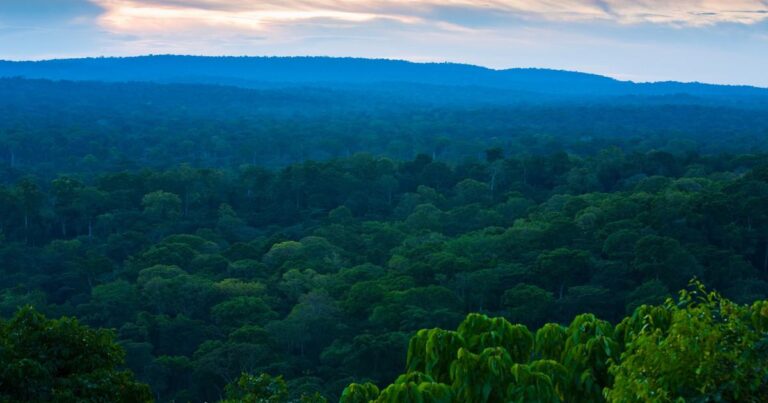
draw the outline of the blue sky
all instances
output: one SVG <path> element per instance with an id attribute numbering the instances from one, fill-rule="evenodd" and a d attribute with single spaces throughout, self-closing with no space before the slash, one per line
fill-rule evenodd
<path id="1" fill-rule="evenodd" d="M 232 0 L 0 0 L 0 58 L 17 60 L 112 55 L 116 56 L 169 53 L 209 55 L 319 55 L 393 58 L 420 61 L 449 61 L 476 64 L 495 68 L 540 67 L 585 71 L 636 81 L 673 80 L 768 86 L 768 0 L 539 0 L 264 0 L 254 1 Z"/>

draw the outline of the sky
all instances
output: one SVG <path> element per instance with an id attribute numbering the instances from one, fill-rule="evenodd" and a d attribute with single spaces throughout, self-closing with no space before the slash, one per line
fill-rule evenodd
<path id="1" fill-rule="evenodd" d="M 494 68 L 537 67 L 591 72 L 631 81 L 696 81 L 727 84 L 744 84 L 768 87 L 768 0 L 340 0 L 0 0 L 0 60 L 32 60 L 94 56 L 125 56 L 149 54 L 320 56 L 343 56 L 468 63 Z"/>

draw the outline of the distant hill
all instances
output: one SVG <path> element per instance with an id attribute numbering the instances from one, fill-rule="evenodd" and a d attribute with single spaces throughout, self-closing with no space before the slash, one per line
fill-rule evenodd
<path id="1" fill-rule="evenodd" d="M 725 86 L 694 83 L 665 82 L 659 83 L 634 83 L 586 73 L 541 69 L 519 69 L 495 70 L 471 65 L 447 63 L 417 63 L 394 60 L 315 57 L 207 57 L 166 55 L 119 58 L 102 58 L 68 59 L 31 62 L 0 61 L 0 77 L 18 77 L 61 80 L 122 82 L 127 81 L 144 81 L 166 83 L 193 83 L 216 84 L 253 88 L 305 85 L 338 87 L 361 86 L 378 86 L 383 91 L 396 82 L 401 90 L 404 84 L 419 85 L 420 91 L 435 92 L 427 86 L 443 87 L 475 87 L 475 95 L 485 94 L 497 98 L 500 91 L 524 97 L 547 96 L 585 97 L 602 96 L 678 96 L 742 98 L 757 97 L 768 99 L 768 89 L 744 86 Z"/>

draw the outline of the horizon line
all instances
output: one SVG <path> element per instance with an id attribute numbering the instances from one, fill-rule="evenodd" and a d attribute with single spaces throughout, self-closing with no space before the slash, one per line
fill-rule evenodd
<path id="1" fill-rule="evenodd" d="M 514 67 L 498 68 L 465 62 L 461 62 L 445 60 L 439 61 L 410 60 L 403 58 L 344 56 L 312 55 L 237 55 L 230 54 L 214 55 L 195 54 L 152 53 L 132 55 L 109 55 L 61 57 L 31 59 L 8 59 L 0 58 L 0 63 L 40 63 L 62 61 L 111 59 L 130 59 L 160 57 L 169 57 L 240 59 L 323 59 L 356 60 L 398 62 L 419 65 L 450 65 L 472 67 L 497 72 L 520 70 L 539 70 L 579 74 L 605 78 L 619 82 L 637 84 L 663 84 L 667 83 L 686 84 L 763 89 L 768 90 L 768 86 L 762 86 L 750 84 L 736 84 L 695 81 L 662 80 L 652 81 L 638 81 L 620 78 L 614 75 L 551 67 Z"/>

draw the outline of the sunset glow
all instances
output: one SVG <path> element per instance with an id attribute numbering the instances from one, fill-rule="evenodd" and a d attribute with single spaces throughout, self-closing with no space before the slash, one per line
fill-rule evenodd
<path id="1" fill-rule="evenodd" d="M 697 0 L 663 1 L 656 0 L 636 1 L 610 0 L 571 0 L 557 1 L 503 0 L 477 1 L 470 0 L 358 1 L 329 1 L 325 0 L 244 2 L 232 0 L 183 1 L 143 0 L 90 0 L 105 11 L 100 20 L 106 27 L 135 30 L 145 26 L 155 27 L 159 19 L 168 22 L 170 27 L 182 27 L 186 24 L 226 25 L 239 28 L 258 29 L 269 23 L 275 24 L 317 19 L 337 20 L 347 22 L 364 22 L 379 18 L 408 23 L 427 23 L 439 21 L 436 11 L 447 8 L 457 8 L 529 19 L 537 19 L 553 21 L 613 21 L 620 24 L 636 24 L 647 23 L 686 26 L 703 26 L 721 23 L 754 24 L 768 19 L 768 8 L 763 1 L 755 0 L 735 0 L 729 1 Z"/>
<path id="2" fill-rule="evenodd" d="M 0 4 L 0 57 L 10 59 L 38 59 L 64 57 L 172 53 L 210 55 L 325 55 L 471 63 L 497 68 L 520 67 L 542 67 L 586 71 L 632 80 L 645 81 L 680 79 L 727 83 L 768 84 L 768 3 L 764 0 L 560 0 L 556 1 L 510 0 L 285 0 L 7 0 Z"/>
<path id="3" fill-rule="evenodd" d="M 273 25 L 296 23 L 308 20 L 323 20 L 344 22 L 361 23 L 379 18 L 388 19 L 405 23 L 417 23 L 419 18 L 388 14 L 378 14 L 361 11 L 348 11 L 316 6 L 293 9 L 279 5 L 262 4 L 247 8 L 237 8 L 237 3 L 218 2 L 206 2 L 197 6 L 176 6 L 160 3 L 114 0 L 94 0 L 95 3 L 104 9 L 104 13 L 99 17 L 99 21 L 105 28 L 129 32 L 143 32 L 147 30 L 157 30 L 194 29 L 204 26 L 224 28 L 254 30 L 267 30 Z"/>

